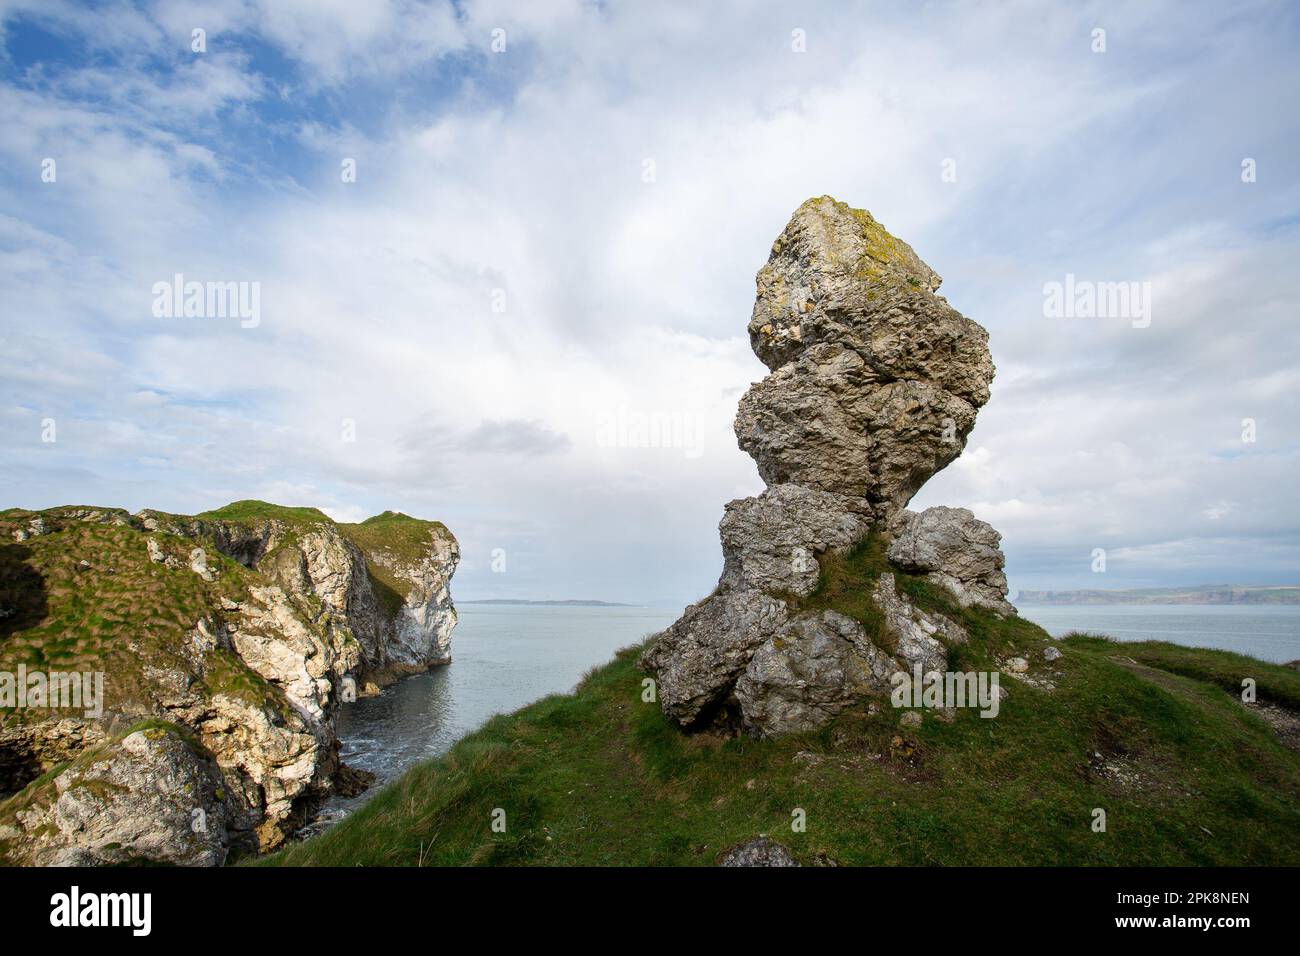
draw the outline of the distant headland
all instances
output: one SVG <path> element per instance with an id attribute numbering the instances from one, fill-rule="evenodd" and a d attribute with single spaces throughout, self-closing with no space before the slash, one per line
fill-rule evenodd
<path id="1" fill-rule="evenodd" d="M 1224 585 L 1186 587 L 1116 590 L 1095 589 L 1064 591 L 1021 590 L 1013 603 L 1017 605 L 1204 605 L 1246 604 L 1251 605 L 1279 604 L 1290 605 L 1300 604 L 1300 586 Z"/>
<path id="2" fill-rule="evenodd" d="M 459 601 L 457 605 L 504 605 L 537 606 L 592 607 L 635 607 L 639 605 L 595 600 L 540 600 L 502 599 L 478 599 L 480 600 Z"/>

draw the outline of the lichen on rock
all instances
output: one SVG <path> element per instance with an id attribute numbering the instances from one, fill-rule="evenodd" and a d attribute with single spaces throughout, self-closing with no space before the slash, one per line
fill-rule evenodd
<path id="1" fill-rule="evenodd" d="M 755 352 L 773 372 L 743 396 L 736 422 L 737 440 L 754 458 L 767 484 L 791 482 L 866 501 L 876 516 L 888 520 L 931 475 L 959 456 L 979 408 L 987 402 L 994 369 L 987 343 L 987 332 L 936 294 L 941 280 L 906 243 L 893 237 L 867 213 L 825 196 L 805 202 L 794 214 L 757 277 L 757 295 L 748 333 Z"/>

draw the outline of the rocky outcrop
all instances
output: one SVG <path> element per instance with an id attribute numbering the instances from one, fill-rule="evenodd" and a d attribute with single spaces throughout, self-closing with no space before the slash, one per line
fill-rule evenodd
<path id="1" fill-rule="evenodd" d="M 844 511 L 843 502 L 832 494 L 792 484 L 774 486 L 758 497 L 735 500 L 726 505 L 720 531 L 725 559 L 720 587 L 729 591 L 753 590 L 773 594 L 788 593 L 801 597 L 809 596 L 817 587 L 819 567 L 815 556 L 829 549 L 844 549 L 859 540 L 871 526 L 864 516 Z"/>
<path id="2" fill-rule="evenodd" d="M 743 396 L 736 422 L 737 437 L 769 485 L 791 482 L 843 496 L 849 508 L 863 508 L 885 520 L 904 505 L 921 485 L 960 454 L 979 408 L 987 401 L 994 370 L 984 329 L 955 310 L 935 292 L 942 281 L 906 244 L 891 235 L 867 213 L 825 196 L 802 204 L 775 243 L 767 264 L 758 272 L 756 300 L 748 331 L 755 353 L 773 372 Z"/>
<path id="3" fill-rule="evenodd" d="M 863 625 L 844 615 L 829 610 L 817 615 L 802 616 L 790 621 L 756 649 L 734 689 L 746 729 L 772 735 L 815 729 L 866 695 L 888 692 L 890 676 L 900 668 L 896 661 L 867 638 Z"/>
<path id="4" fill-rule="evenodd" d="M 39 515 L 42 533 L 34 537 L 30 512 L 0 512 L 0 524 L 25 533 L 0 565 L 0 604 L 10 600 L 6 580 L 22 581 L 16 614 L 0 623 L 7 639 L 0 647 L 0 671 L 13 670 L 23 655 L 40 654 L 54 671 L 62 656 L 103 677 L 102 713 L 35 704 L 0 714 L 0 795 L 12 795 L 0 810 L 0 858 L 16 863 L 113 862 L 128 858 L 199 864 L 219 863 L 229 849 L 261 851 L 278 846 L 337 785 L 354 790 L 358 777 L 340 764 L 334 726 L 339 704 L 400 677 L 450 660 L 450 633 L 456 618 L 447 587 L 460 555 L 456 541 L 442 525 L 387 513 L 357 525 L 336 524 L 319 512 L 244 502 L 198 517 L 98 509 L 52 509 Z M 182 825 L 171 803 L 201 810 L 209 828 L 198 842 L 182 827 L 165 851 L 152 828 L 124 841 L 132 813 L 151 813 L 158 829 Z M 142 721 L 153 721 L 144 739 L 130 729 Z M 80 809 L 101 802 L 95 822 Z M 206 805 L 219 792 L 219 808 Z"/>
<path id="5" fill-rule="evenodd" d="M 887 632 L 893 637 L 895 654 L 910 674 L 919 666 L 922 674 L 945 671 L 947 666 L 947 648 L 968 642 L 968 635 L 962 627 L 941 614 L 922 612 L 897 586 L 893 573 L 881 573 L 871 593 L 873 602 L 883 615 Z"/>
<path id="6" fill-rule="evenodd" d="M 0 842 L 5 843 L 8 860 L 31 865 L 66 866 L 120 865 L 144 862 L 196 866 L 219 865 L 226 857 L 226 799 L 221 772 L 212 757 L 175 727 L 154 726 L 129 733 L 124 737 L 88 753 L 30 793 L 21 793 L 7 813 L 12 823 L 0 823 Z"/>
<path id="7" fill-rule="evenodd" d="M 313 594 L 327 612 L 329 632 L 341 641 L 351 638 L 359 647 L 360 679 L 382 685 L 405 675 L 450 662 L 450 634 L 457 619 L 447 586 L 459 560 L 459 545 L 442 525 L 388 512 L 357 525 L 339 525 L 322 516 L 314 523 L 270 517 L 242 520 L 183 518 L 145 511 L 139 517 L 147 530 L 216 541 L 221 551 L 243 565 L 263 572 L 290 594 Z"/>
<path id="8" fill-rule="evenodd" d="M 904 507 L 927 479 L 960 455 L 994 374 L 985 329 L 960 314 L 936 293 L 941 280 L 907 244 L 892 236 L 866 212 L 824 196 L 802 204 L 773 246 L 768 263 L 758 272 L 756 301 L 748 329 L 753 350 L 772 372 L 742 396 L 734 426 L 740 446 L 753 457 L 768 489 L 760 496 L 727 503 L 720 528 L 725 565 L 716 591 L 653 640 L 640 665 L 656 676 L 662 710 L 686 729 L 727 725 L 764 737 L 815 728 L 867 695 L 884 693 L 894 673 L 946 669 L 948 648 L 968 638 L 958 621 L 917 608 L 889 572 L 878 575 L 868 594 L 884 624 L 882 633 L 868 633 L 861 620 L 803 603 L 817 593 L 826 556 L 848 552 L 870 534 L 896 535 L 888 555 L 899 569 L 925 576 L 952 592 L 958 603 L 1011 614 L 997 533 L 964 510 L 936 508 L 915 516 Z"/>
<path id="9" fill-rule="evenodd" d="M 684 726 L 696 725 L 707 719 L 718 718 L 725 722 L 732 715 L 716 711 L 726 703 L 739 677 L 748 666 L 755 650 L 772 636 L 789 618 L 785 601 L 751 590 L 720 592 L 687 609 L 682 618 L 660 635 L 641 660 L 641 666 L 657 675 L 658 694 L 664 712 Z"/>
<path id="10" fill-rule="evenodd" d="M 904 510 L 892 523 L 893 540 L 888 550 L 888 560 L 903 570 L 925 575 L 928 579 L 948 589 L 963 606 L 981 606 L 1003 615 L 1015 615 L 1017 610 L 1007 601 L 1007 582 L 1004 571 L 1004 557 L 1000 549 L 1000 534 L 990 525 L 978 519 L 967 509 L 936 506 L 919 513 Z"/>

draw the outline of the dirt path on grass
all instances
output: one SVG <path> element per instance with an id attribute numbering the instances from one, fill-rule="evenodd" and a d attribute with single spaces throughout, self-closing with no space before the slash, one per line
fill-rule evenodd
<path id="1" fill-rule="evenodd" d="M 1261 701 L 1253 703 L 1242 702 L 1237 696 L 1228 694 L 1234 701 L 1259 717 L 1273 730 L 1280 743 L 1293 751 L 1300 753 L 1300 713 L 1279 704 Z M 1130 671 L 1163 686 L 1174 688 L 1177 683 L 1177 675 L 1160 669 L 1139 663 L 1131 658 L 1112 655 L 1109 659 Z"/>

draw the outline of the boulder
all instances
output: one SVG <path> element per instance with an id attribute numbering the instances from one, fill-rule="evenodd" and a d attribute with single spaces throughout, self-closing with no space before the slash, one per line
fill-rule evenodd
<path id="1" fill-rule="evenodd" d="M 845 509 L 842 499 L 832 494 L 792 484 L 778 484 L 759 496 L 728 502 L 719 528 L 725 560 L 721 583 L 727 589 L 751 589 L 773 594 L 786 592 L 804 598 L 816 590 L 819 574 L 817 556 L 830 549 L 846 549 L 864 536 L 870 525 L 869 519 Z"/>
<path id="2" fill-rule="evenodd" d="M 191 550 L 189 557 L 189 566 L 192 571 L 205 581 L 211 582 L 215 580 L 215 575 L 210 568 L 207 562 L 207 555 L 203 548 L 195 548 Z"/>
<path id="3" fill-rule="evenodd" d="M 797 483 L 857 500 L 857 508 L 886 519 L 904 506 L 929 477 L 958 457 L 975 420 L 975 407 L 927 381 L 874 381 L 861 355 L 839 345 L 818 345 L 752 387 L 741 399 L 734 427 L 741 447 L 755 459 L 761 477 L 769 484 Z"/>
<path id="4" fill-rule="evenodd" d="M 743 397 L 735 428 L 742 448 L 753 456 L 766 483 L 792 482 L 871 501 L 878 515 L 889 518 L 930 476 L 960 455 L 978 408 L 987 402 L 994 369 L 983 328 L 954 310 L 936 291 L 942 281 L 907 244 L 889 234 L 870 214 L 824 196 L 803 203 L 774 244 L 768 262 L 758 273 L 756 300 L 748 331 L 755 353 L 774 372 Z"/>
<path id="5" fill-rule="evenodd" d="M 818 614 L 806 614 L 790 621 L 757 649 L 735 687 L 735 695 L 742 711 L 744 728 L 756 736 L 772 736 L 814 729 L 867 695 L 888 692 L 890 676 L 900 668 L 890 655 L 872 644 L 861 624 L 832 610 Z"/>
<path id="6" fill-rule="evenodd" d="M 1003 570 L 1005 559 L 999 547 L 1001 536 L 992 526 L 978 519 L 968 509 L 937 506 L 918 513 L 905 510 L 897 515 L 891 525 L 893 539 L 888 550 L 888 560 L 903 570 L 924 575 L 952 593 L 962 606 L 980 606 L 1002 615 L 1016 615 L 1016 609 L 1007 601 L 1007 581 Z"/>
<path id="7" fill-rule="evenodd" d="M 784 602 L 756 591 L 744 590 L 717 594 L 687 609 L 683 617 L 658 637 L 641 661 L 642 668 L 656 673 L 658 695 L 663 711 L 683 726 L 695 725 L 706 712 L 725 702 L 738 678 L 748 665 L 753 652 L 787 620 L 788 612 Z"/>

